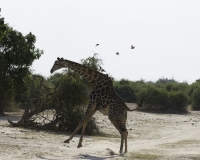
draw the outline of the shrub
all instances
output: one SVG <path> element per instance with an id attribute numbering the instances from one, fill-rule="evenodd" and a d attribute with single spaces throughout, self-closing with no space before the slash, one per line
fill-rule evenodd
<path id="1" fill-rule="evenodd" d="M 146 107 L 147 105 L 147 108 L 152 109 L 163 109 L 167 107 L 168 103 L 168 99 L 167 99 L 168 97 L 167 92 L 162 88 L 156 88 L 156 87 L 152 85 L 145 88 L 138 93 L 137 95 L 138 99 L 140 99 L 144 98 L 144 103 Z"/>
<path id="2" fill-rule="evenodd" d="M 192 109 L 195 110 L 200 110 L 200 85 L 196 85 L 194 89 L 193 87 L 192 96 L 191 94 L 192 105 Z"/>
<path id="3" fill-rule="evenodd" d="M 185 112 L 187 110 L 187 106 L 189 101 L 188 95 L 185 93 L 178 91 L 179 92 L 173 91 L 169 92 L 168 91 L 169 107 L 170 109 L 174 111 Z"/>
<path id="4" fill-rule="evenodd" d="M 168 110 L 173 111 L 178 111 L 185 112 L 189 99 L 187 94 L 183 92 L 177 91 L 173 91 L 167 92 L 165 88 L 158 88 L 153 85 L 146 87 L 137 94 L 138 99 L 144 98 L 144 103 L 147 109 L 161 110 L 168 111 Z"/>
<path id="5" fill-rule="evenodd" d="M 63 75 L 58 83 L 58 85 L 55 90 L 54 97 L 54 102 L 53 107 L 56 111 L 55 119 L 51 122 L 52 123 L 47 125 L 49 125 L 56 130 L 64 131 L 73 132 L 83 118 L 84 116 L 84 106 L 87 104 L 88 100 L 88 95 L 86 94 L 87 88 L 87 87 L 80 79 L 76 79 L 73 77 L 67 75 Z M 88 124 L 86 130 L 86 134 L 94 134 L 99 133 L 99 130 L 95 123 L 95 119 L 91 119 Z M 80 129 L 79 132 L 81 131 Z"/>
<path id="6" fill-rule="evenodd" d="M 114 87 L 117 93 L 123 98 L 125 102 L 129 103 L 133 103 L 137 101 L 134 89 L 129 85 L 125 84 L 126 85 L 122 85 L 116 86 Z"/>

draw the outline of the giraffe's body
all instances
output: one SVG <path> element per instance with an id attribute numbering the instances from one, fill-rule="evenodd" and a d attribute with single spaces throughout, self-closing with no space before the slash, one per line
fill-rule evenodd
<path id="1" fill-rule="evenodd" d="M 69 143 L 70 139 L 71 140 L 78 130 L 82 127 L 82 131 L 78 146 L 78 148 L 82 146 L 83 134 L 84 136 L 85 129 L 89 120 L 97 110 L 104 114 L 104 115 L 108 115 L 108 118 L 121 134 L 121 138 L 120 153 L 122 153 L 123 149 L 123 144 L 125 140 L 125 152 L 127 152 L 127 140 L 128 132 L 126 128 L 127 112 L 128 111 L 132 111 L 126 105 L 124 101 L 115 91 L 113 87 L 112 80 L 108 75 L 99 72 L 87 66 L 76 63 L 71 61 L 58 58 L 55 62 L 51 70 L 51 73 L 61 68 L 68 68 L 80 74 L 80 75 L 85 77 L 93 86 L 93 90 L 90 95 L 90 99 L 84 118 L 82 119 L 77 127 L 70 137 L 64 142 Z"/>

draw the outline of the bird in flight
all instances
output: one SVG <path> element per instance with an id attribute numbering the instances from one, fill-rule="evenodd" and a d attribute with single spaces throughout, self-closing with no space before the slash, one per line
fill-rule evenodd
<path id="1" fill-rule="evenodd" d="M 105 72 L 105 70 L 103 69 L 101 69 L 101 72 Z"/>
<path id="2" fill-rule="evenodd" d="M 100 72 L 105 72 L 105 71 L 101 66 L 100 68 Z"/>
<path id="3" fill-rule="evenodd" d="M 136 47 L 132 45 L 131 44 L 131 49 L 134 49 Z"/>
<path id="4" fill-rule="evenodd" d="M 96 47 L 100 44 L 96 44 L 96 46 L 94 47 Z"/>
<path id="5" fill-rule="evenodd" d="M 119 55 L 119 52 L 117 52 L 116 55 Z"/>

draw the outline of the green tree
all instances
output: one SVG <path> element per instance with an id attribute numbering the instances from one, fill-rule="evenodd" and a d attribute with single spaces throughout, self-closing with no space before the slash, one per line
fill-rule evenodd
<path id="1" fill-rule="evenodd" d="M 172 91 L 168 92 L 168 97 L 169 105 L 168 107 L 173 111 L 183 112 L 187 111 L 187 107 L 189 100 L 189 98 L 187 94 L 183 92 L 179 91 Z"/>
<path id="2" fill-rule="evenodd" d="M 16 123 L 13 122 L 9 120 L 10 123 L 14 126 L 19 126 L 28 127 L 35 126 L 36 124 L 32 118 L 38 114 L 39 114 L 47 109 L 52 109 L 53 105 L 52 104 L 52 99 L 53 89 L 49 87 L 49 84 L 45 78 L 40 75 L 30 75 L 32 76 L 27 76 L 26 79 L 28 78 L 29 79 L 26 84 L 27 87 L 25 92 L 22 94 L 21 95 L 19 94 L 14 98 L 16 98 L 16 102 L 20 103 L 24 110 L 24 112 L 20 120 Z"/>
<path id="3" fill-rule="evenodd" d="M 98 58 L 98 54 L 96 53 L 91 57 L 89 57 L 85 59 L 81 59 L 81 63 L 90 67 L 96 70 L 101 71 L 102 69 L 101 68 L 103 64 L 102 59 Z"/>
<path id="4" fill-rule="evenodd" d="M 51 83 L 56 86 L 58 83 L 60 79 L 61 77 L 62 79 L 63 73 L 54 73 L 54 74 L 50 76 L 47 80 Z"/>
<path id="5" fill-rule="evenodd" d="M 196 82 L 192 84 L 191 85 L 191 90 L 189 94 L 191 97 L 192 109 L 195 110 L 200 110 L 200 81 L 198 80 L 196 80 Z"/>
<path id="6" fill-rule="evenodd" d="M 72 77 L 65 74 L 60 79 L 57 86 L 56 86 L 54 94 L 54 104 L 53 104 L 55 111 L 56 109 L 57 118 L 55 119 L 56 123 L 54 122 L 52 123 L 56 125 L 51 127 L 54 127 L 59 126 L 58 128 L 59 130 L 63 130 L 67 129 L 67 131 L 73 131 L 74 127 L 79 123 L 80 119 L 83 115 L 84 111 L 83 110 L 83 106 L 87 104 L 88 96 L 87 98 L 86 92 L 86 88 L 84 84 L 78 80 Z"/>
<path id="7" fill-rule="evenodd" d="M 75 73 L 70 71 L 66 74 L 64 70 L 64 74 L 55 74 L 51 76 L 48 80 L 49 82 L 53 82 L 55 86 L 54 87 L 54 92 L 52 95 L 52 104 L 53 108 L 56 112 L 54 116 L 55 118 L 47 125 L 52 129 L 63 131 L 68 131 L 72 132 L 78 124 L 81 119 L 83 118 L 84 114 L 85 106 L 88 102 L 88 86 L 81 77 L 76 75 Z M 99 132 L 95 122 L 93 118 L 92 120 L 89 121 L 89 125 L 86 129 L 86 133 L 88 134 L 92 134 L 97 133 Z"/>
<path id="8" fill-rule="evenodd" d="M 33 61 L 40 58 L 41 54 L 43 54 L 43 51 L 35 47 L 36 38 L 31 32 L 23 37 L 22 33 L 15 30 L 7 24 L 4 23 L 4 18 L 0 18 L 0 114 L 3 114 L 5 104 L 9 99 L 10 95 L 11 95 L 24 92 L 26 90 L 25 85 L 25 77 L 29 75 L 30 73 L 30 66 L 32 65 Z"/>
<path id="9" fill-rule="evenodd" d="M 130 81 L 125 79 L 121 79 L 121 80 L 117 82 L 115 81 L 113 85 L 115 90 L 124 100 L 124 101 L 128 103 L 132 103 L 137 102 L 137 100 L 134 88 L 131 84 L 132 83 L 134 83 Z"/>
<path id="10" fill-rule="evenodd" d="M 149 86 L 141 90 L 138 94 L 138 96 L 142 98 L 143 96 L 144 98 L 144 102 L 149 108 L 158 109 L 165 107 L 168 105 L 168 95 L 166 91 L 162 88 L 158 88 L 153 85 L 149 85 Z"/>

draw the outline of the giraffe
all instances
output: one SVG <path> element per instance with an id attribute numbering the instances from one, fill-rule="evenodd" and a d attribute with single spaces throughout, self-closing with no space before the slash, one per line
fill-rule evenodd
<path id="1" fill-rule="evenodd" d="M 83 136 L 88 122 L 93 115 L 96 111 L 99 111 L 105 115 L 107 115 L 112 124 L 114 125 L 119 132 L 121 136 L 121 141 L 119 153 L 122 154 L 124 141 L 125 141 L 125 154 L 127 151 L 127 140 L 128 132 L 126 128 L 127 112 L 128 111 L 133 111 L 137 109 L 141 106 L 142 106 L 142 100 L 141 103 L 137 108 L 132 110 L 128 108 L 124 101 L 116 92 L 113 87 L 113 82 L 112 78 L 107 75 L 93 69 L 85 65 L 80 64 L 72 61 L 61 58 L 58 57 L 53 66 L 51 70 L 50 69 L 51 74 L 55 71 L 61 68 L 68 68 L 78 73 L 82 76 L 86 78 L 93 87 L 93 91 L 90 94 L 90 96 L 89 103 L 84 116 L 82 120 L 79 123 L 77 127 L 68 139 L 65 140 L 64 143 L 69 143 L 80 128 L 82 127 L 82 130 L 77 148 L 82 147 Z"/>

